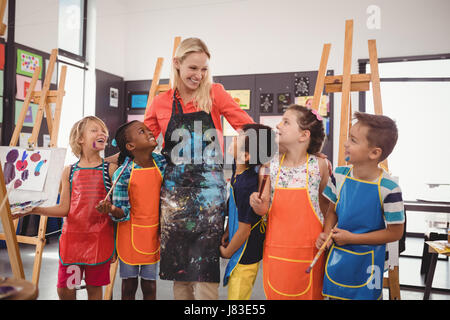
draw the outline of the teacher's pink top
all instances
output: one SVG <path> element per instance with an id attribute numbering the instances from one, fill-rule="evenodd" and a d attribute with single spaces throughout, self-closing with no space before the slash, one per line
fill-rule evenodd
<path id="1" fill-rule="evenodd" d="M 239 106 L 233 99 L 230 94 L 225 91 L 223 85 L 217 83 L 213 83 L 211 89 L 211 95 L 213 99 L 212 104 L 211 116 L 215 127 L 217 130 L 219 141 L 223 151 L 223 131 L 220 117 L 222 114 L 236 131 L 244 125 L 250 123 L 254 123 L 253 119 L 243 110 Z M 152 132 L 156 139 L 161 132 L 164 136 L 172 113 L 173 93 L 173 88 L 168 91 L 157 95 L 153 100 L 150 106 L 145 113 L 144 123 Z M 182 100 L 177 94 L 184 113 L 190 113 L 198 111 L 194 106 L 192 101 L 186 104 Z"/>

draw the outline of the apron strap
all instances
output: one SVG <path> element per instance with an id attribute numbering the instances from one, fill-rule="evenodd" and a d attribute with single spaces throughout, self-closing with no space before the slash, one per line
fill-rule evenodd
<path id="1" fill-rule="evenodd" d="M 179 114 L 183 114 L 183 112 L 182 107 L 180 102 L 176 96 L 176 89 L 174 92 L 173 99 L 172 110 L 172 114 L 176 114 L 177 112 L 177 108 Z"/>

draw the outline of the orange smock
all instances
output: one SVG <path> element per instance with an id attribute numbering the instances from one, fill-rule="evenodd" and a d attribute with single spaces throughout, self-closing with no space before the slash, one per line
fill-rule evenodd
<path id="1" fill-rule="evenodd" d="M 320 258 L 309 274 L 305 272 L 311 263 L 318 250 L 315 245 L 316 240 L 323 228 L 322 224 L 312 205 L 308 188 L 309 184 L 308 155 L 306 161 L 306 188 L 285 188 L 277 187 L 282 163 L 284 159 L 283 155 L 277 175 L 272 203 L 268 213 L 268 221 L 263 256 L 263 284 L 266 297 L 270 300 L 300 300 L 323 299 L 322 293 L 324 257 Z"/>

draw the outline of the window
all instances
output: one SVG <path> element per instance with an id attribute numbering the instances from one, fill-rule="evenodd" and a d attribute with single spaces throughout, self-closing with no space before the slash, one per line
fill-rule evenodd
<path id="1" fill-rule="evenodd" d="M 84 61 L 86 56 L 85 42 L 86 34 L 86 0 L 59 0 L 59 11 L 58 34 L 58 43 L 60 54 L 67 56 L 80 61 Z"/>
<path id="2" fill-rule="evenodd" d="M 389 168 L 394 176 L 398 176 L 405 200 L 414 200 L 434 197 L 433 201 L 450 201 L 447 187 L 450 183 L 450 168 L 447 163 L 450 156 L 449 143 L 450 139 L 450 128 L 448 124 L 450 117 L 450 55 L 441 55 L 433 57 L 427 56 L 424 60 L 420 57 L 391 59 L 380 59 L 379 68 L 383 109 L 383 113 L 396 121 L 399 132 L 399 138 L 396 146 L 389 158 Z M 370 113 L 374 113 L 372 92 L 368 91 L 362 100 L 361 110 Z M 360 69 L 364 71 L 364 64 L 368 62 L 360 59 Z M 367 64 L 368 70 L 371 65 Z"/>

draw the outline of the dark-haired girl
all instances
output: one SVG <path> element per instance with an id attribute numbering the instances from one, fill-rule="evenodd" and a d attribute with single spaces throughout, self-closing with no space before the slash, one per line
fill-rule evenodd
<path id="1" fill-rule="evenodd" d="M 322 212 L 326 212 L 329 202 L 321 195 L 329 176 L 327 161 L 315 155 L 320 152 L 325 137 L 322 119 L 315 110 L 303 106 L 291 105 L 284 114 L 281 121 L 277 126 L 279 147 L 283 152 L 273 158 L 268 165 L 270 169 L 270 188 L 265 188 L 260 200 L 258 193 L 253 193 L 250 198 L 250 204 L 256 213 L 262 215 L 268 214 L 268 219 L 263 256 L 263 275 L 264 289 L 267 299 L 322 299 L 322 290 L 324 261 L 322 256 L 310 273 L 305 272 L 311 263 L 318 250 L 314 244 L 323 227 L 323 216 Z"/>
<path id="2" fill-rule="evenodd" d="M 138 278 L 141 277 L 141 287 L 144 300 L 156 300 L 156 280 L 160 255 L 159 216 L 160 194 L 161 184 L 165 166 L 165 159 L 162 155 L 152 152 L 158 144 L 151 132 L 141 121 L 132 121 L 118 128 L 113 144 L 119 148 L 119 166 L 113 177 L 113 181 L 118 180 L 113 192 L 113 202 L 103 201 L 97 206 L 99 210 L 106 213 L 110 213 L 114 221 L 118 222 L 116 237 L 116 247 L 120 265 L 120 276 L 122 280 L 122 300 L 134 300 L 138 285 Z"/>

